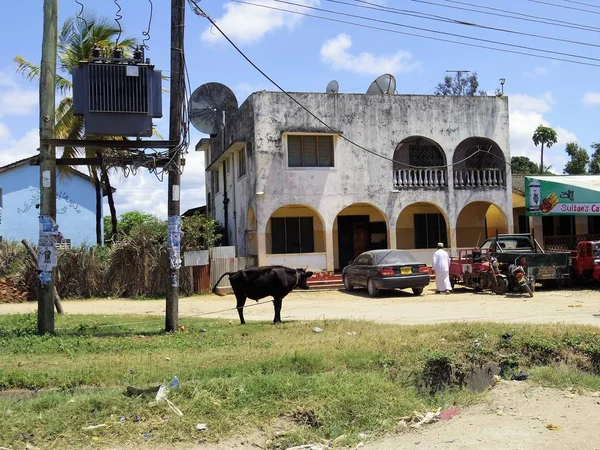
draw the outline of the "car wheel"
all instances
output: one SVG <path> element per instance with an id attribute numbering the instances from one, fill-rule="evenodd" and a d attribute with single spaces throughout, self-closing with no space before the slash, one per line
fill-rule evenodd
<path id="1" fill-rule="evenodd" d="M 412 291 L 414 295 L 418 296 L 422 294 L 424 289 L 423 287 L 418 287 L 420 288 L 412 288 Z"/>
<path id="2" fill-rule="evenodd" d="M 380 294 L 380 290 L 377 288 L 376 287 L 374 282 L 373 279 L 369 279 L 367 285 L 368 292 L 370 296 L 374 297 L 379 295 Z"/>
<path id="3" fill-rule="evenodd" d="M 347 276 L 344 276 L 343 279 L 344 288 L 346 291 L 350 291 L 354 290 L 354 287 L 350 282 Z"/>

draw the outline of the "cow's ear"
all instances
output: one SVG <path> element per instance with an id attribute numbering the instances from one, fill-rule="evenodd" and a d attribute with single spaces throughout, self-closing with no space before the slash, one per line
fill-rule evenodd
<path id="1" fill-rule="evenodd" d="M 306 271 L 306 277 L 308 278 L 312 276 L 313 274 L 313 272 L 312 271 L 308 271 L 307 273 Z"/>

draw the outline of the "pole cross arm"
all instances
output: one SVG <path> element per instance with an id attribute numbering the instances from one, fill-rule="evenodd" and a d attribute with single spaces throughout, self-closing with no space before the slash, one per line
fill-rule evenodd
<path id="1" fill-rule="evenodd" d="M 41 145 L 48 145 L 58 147 L 72 147 L 79 148 L 92 147 L 118 149 L 154 149 L 163 148 L 168 149 L 177 147 L 179 145 L 179 141 L 159 140 L 92 140 L 56 139 L 41 139 Z"/>

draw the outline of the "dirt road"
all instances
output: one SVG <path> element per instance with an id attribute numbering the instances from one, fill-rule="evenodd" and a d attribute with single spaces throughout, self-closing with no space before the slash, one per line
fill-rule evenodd
<path id="1" fill-rule="evenodd" d="M 562 322 L 566 323 L 600 325 L 600 292 L 596 289 L 584 289 L 537 291 L 532 299 L 515 295 L 499 296 L 489 293 L 476 293 L 470 290 L 459 288 L 450 295 L 436 295 L 433 283 L 419 298 L 407 292 L 400 291 L 377 298 L 369 298 L 364 291 L 348 293 L 343 291 L 295 291 L 283 300 L 282 317 L 283 321 L 345 318 L 400 324 L 429 324 L 459 321 L 482 321 L 532 323 L 545 323 Z M 65 312 L 69 314 L 131 314 L 160 315 L 164 313 L 164 300 L 139 300 L 103 299 L 99 300 L 63 301 Z M 238 320 L 235 308 L 235 297 L 231 295 L 220 297 L 213 295 L 180 298 L 179 312 L 181 317 L 202 316 Z M 273 309 L 270 303 L 256 305 L 254 301 L 248 300 L 245 314 L 246 320 L 272 321 Z M 0 304 L 0 314 L 35 312 L 37 306 L 35 302 L 19 304 Z"/>

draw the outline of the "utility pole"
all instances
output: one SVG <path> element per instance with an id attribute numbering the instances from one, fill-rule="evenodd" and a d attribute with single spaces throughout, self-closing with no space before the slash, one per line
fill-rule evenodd
<path id="1" fill-rule="evenodd" d="M 49 217 L 56 221 L 56 156 L 55 147 L 44 143 L 46 139 L 54 139 L 55 111 L 55 90 L 57 47 L 57 30 L 58 0 L 44 0 L 43 9 L 43 33 L 39 88 L 40 118 L 39 124 L 40 134 L 40 215 Z M 54 333 L 54 285 L 56 269 L 53 269 L 49 282 L 38 281 L 38 315 L 37 320 L 38 334 Z"/>
<path id="2" fill-rule="evenodd" d="M 457 94 L 463 96 L 463 89 L 461 83 L 461 74 L 465 73 L 469 73 L 472 71 L 468 70 L 446 70 L 447 73 L 454 72 L 457 74 L 457 83 L 459 90 L 459 94 Z"/>
<path id="3" fill-rule="evenodd" d="M 177 332 L 178 322 L 178 296 L 179 292 L 180 242 L 181 231 L 180 216 L 180 184 L 181 180 L 180 167 L 180 156 L 178 148 L 171 148 L 169 157 L 172 162 L 168 167 L 168 239 L 169 259 L 168 280 L 166 306 L 165 331 L 170 332 Z M 184 42 L 185 0 L 171 0 L 171 56 L 170 69 L 171 73 L 170 92 L 170 117 L 169 140 L 180 143 L 181 138 L 184 79 L 183 54 Z"/>

